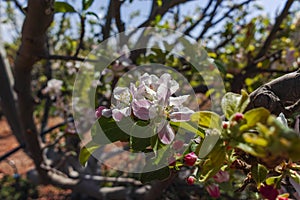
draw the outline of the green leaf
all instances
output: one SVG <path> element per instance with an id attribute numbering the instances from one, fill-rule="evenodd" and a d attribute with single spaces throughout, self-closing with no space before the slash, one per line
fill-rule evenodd
<path id="1" fill-rule="evenodd" d="M 109 144 L 118 141 L 129 141 L 129 135 L 126 133 L 129 133 L 128 128 L 125 123 L 121 123 L 122 130 L 119 126 L 120 126 L 119 122 L 118 124 L 111 118 L 101 117 L 98 121 L 99 124 L 95 124 L 92 128 L 92 138 L 95 143 L 100 144 Z M 126 132 L 123 131 L 125 130 Z"/>
<path id="2" fill-rule="evenodd" d="M 255 148 L 250 146 L 250 145 L 242 143 L 238 143 L 236 147 L 244 151 L 245 152 L 250 154 L 254 156 L 261 157 L 266 157 L 266 152 L 264 148 L 260 147 L 261 148 L 257 147 Z"/>
<path id="3" fill-rule="evenodd" d="M 155 171 L 152 171 L 141 173 L 140 177 L 140 181 L 143 183 L 147 183 L 152 181 L 155 180 L 162 180 L 167 179 L 170 175 L 170 171 L 168 166 L 161 168 Z M 152 169 L 149 167 L 154 167 L 149 165 L 145 167 L 145 171 L 147 169 Z"/>
<path id="4" fill-rule="evenodd" d="M 300 174 L 297 173 L 299 172 L 290 169 L 289 172 L 292 179 L 298 184 L 300 184 Z"/>
<path id="5" fill-rule="evenodd" d="M 199 154 L 199 158 L 203 158 L 207 156 L 215 146 L 217 143 L 220 137 L 220 131 L 217 129 L 213 129 L 211 130 L 206 130 L 209 132 L 204 139 L 202 144 L 200 148 Z"/>
<path id="6" fill-rule="evenodd" d="M 100 20 L 100 19 L 96 13 L 92 12 L 86 12 L 85 15 L 91 15 L 95 17 L 99 20 Z"/>
<path id="7" fill-rule="evenodd" d="M 226 74 L 226 69 L 224 65 L 222 64 L 223 63 L 217 60 L 214 61 L 214 62 L 216 65 L 218 69 L 222 74 Z"/>
<path id="8" fill-rule="evenodd" d="M 250 129 L 256 126 L 258 122 L 265 124 L 267 122 L 269 115 L 270 117 L 270 112 L 266 109 L 262 107 L 258 108 L 257 108 L 247 111 L 244 115 L 245 120 L 246 118 L 246 124 L 242 125 L 240 129 L 242 132 Z"/>
<path id="9" fill-rule="evenodd" d="M 85 147 L 84 147 L 80 150 L 79 159 L 81 165 L 84 166 L 85 166 L 89 158 L 92 154 L 93 152 L 99 148 L 100 148 L 100 145 L 93 142 L 88 143 Z"/>
<path id="10" fill-rule="evenodd" d="M 266 184 L 269 185 L 277 185 L 278 182 L 282 179 L 282 175 L 278 175 L 280 176 L 276 176 L 268 177 L 266 180 Z"/>
<path id="11" fill-rule="evenodd" d="M 254 133 L 243 133 L 243 139 L 244 139 L 246 143 L 248 143 L 252 145 L 258 145 L 256 146 L 266 147 L 268 145 L 268 141 L 265 139 L 261 137 Z"/>
<path id="12" fill-rule="evenodd" d="M 199 180 L 200 182 L 204 182 L 208 180 L 208 179 L 212 177 L 220 170 L 223 165 L 226 158 L 226 152 L 224 148 L 220 145 L 216 145 L 216 146 L 210 154 L 208 158 L 209 159 L 206 159 L 201 170 L 201 172 Z"/>
<path id="13" fill-rule="evenodd" d="M 155 156 L 153 157 L 151 162 L 156 165 L 160 165 L 159 164 L 164 166 L 168 164 L 168 159 L 170 156 L 170 145 L 166 145 L 161 142 L 158 137 L 157 134 L 153 136 L 152 136 L 150 140 L 150 144 L 153 150 Z"/>
<path id="14" fill-rule="evenodd" d="M 213 129 L 214 128 L 220 130 L 222 129 L 222 121 L 219 115 L 213 112 L 207 111 L 200 111 L 191 115 L 191 121 L 196 122 L 197 122 L 200 127 Z"/>
<path id="15" fill-rule="evenodd" d="M 259 164 L 255 165 L 254 164 L 251 168 L 251 173 L 252 177 L 256 183 L 258 187 L 262 182 L 264 182 L 265 181 L 268 173 L 268 170 L 263 165 Z"/>
<path id="16" fill-rule="evenodd" d="M 149 125 L 149 123 L 144 121 L 139 121 L 135 123 L 134 124 L 131 128 L 130 133 L 131 137 L 130 138 L 130 145 L 133 151 L 142 151 L 146 149 L 151 143 L 151 137 L 155 135 L 155 128 Z"/>
<path id="17" fill-rule="evenodd" d="M 138 152 L 136 151 L 141 151 L 145 150 L 149 145 L 150 147 L 150 139 L 152 138 L 140 138 L 132 136 L 130 138 L 130 146 L 133 151 Z"/>
<path id="18" fill-rule="evenodd" d="M 82 8 L 84 11 L 88 9 L 92 4 L 94 1 L 95 0 L 82 0 Z"/>
<path id="19" fill-rule="evenodd" d="M 222 99 L 221 104 L 221 106 L 226 118 L 229 119 L 230 119 L 232 115 L 238 112 L 243 113 L 247 106 L 250 101 L 250 100 L 247 93 L 243 90 L 242 91 L 242 95 L 230 92 L 226 93 Z"/>
<path id="20" fill-rule="evenodd" d="M 76 11 L 73 6 L 65 2 L 57 1 L 55 1 L 54 6 L 55 13 L 67 13 L 67 12 L 71 13 L 75 13 Z"/>
<path id="21" fill-rule="evenodd" d="M 196 128 L 191 124 L 187 122 L 176 122 L 170 121 L 170 124 L 173 126 L 184 129 L 190 132 L 194 133 L 198 135 L 202 138 L 206 137 L 205 136 L 205 131 L 202 129 L 198 127 L 199 128 Z"/>

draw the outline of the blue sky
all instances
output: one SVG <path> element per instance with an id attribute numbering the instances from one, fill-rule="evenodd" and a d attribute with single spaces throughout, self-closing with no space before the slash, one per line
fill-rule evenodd
<path id="1" fill-rule="evenodd" d="M 134 3 L 125 3 L 122 8 L 121 13 L 122 19 L 126 22 L 129 28 L 133 28 L 137 26 L 147 18 L 150 12 L 151 6 L 151 0 L 135 0 Z M 281 10 L 284 5 L 286 1 L 282 0 L 258 0 L 257 2 L 265 8 L 264 13 L 268 15 L 274 19 L 276 15 Z M 200 5 L 203 7 L 207 2 L 209 0 L 196 0 L 186 3 L 180 7 L 181 13 L 189 14 L 193 15 L 195 12 L 195 8 Z M 108 5 L 109 0 L 95 0 L 91 8 L 91 10 L 98 14 L 98 16 L 103 17 L 105 16 L 105 12 Z M 12 26 L 1 23 L 0 25 L 2 38 L 5 41 L 11 41 L 13 37 L 18 37 L 12 28 Z M 19 12 L 17 23 L 20 31 L 23 21 L 23 16 Z M 82 1 L 70 0 L 69 3 L 74 5 L 75 8 L 80 9 L 81 4 L 78 2 Z M 129 22 L 131 14 L 136 11 L 140 11 L 140 15 Z M 0 11 L 0 16 L 2 20 L 5 14 L 3 10 L 3 5 Z M 26 4 L 26 0 L 20 0 L 21 4 L 25 6 Z M 238 0 L 233 0 L 233 2 L 241 2 Z M 257 12 L 252 14 L 255 15 L 260 14 Z M 57 15 L 56 19 L 61 16 Z M 78 31 L 74 30 L 74 34 Z M 198 32 L 197 28 L 195 32 Z"/>

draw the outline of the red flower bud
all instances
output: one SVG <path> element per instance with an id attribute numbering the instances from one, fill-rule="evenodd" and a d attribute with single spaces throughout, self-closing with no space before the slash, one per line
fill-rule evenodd
<path id="1" fill-rule="evenodd" d="M 235 121 L 239 121 L 243 119 L 244 119 L 244 115 L 241 113 L 237 113 L 234 115 L 234 119 Z"/>
<path id="2" fill-rule="evenodd" d="M 262 185 L 259 190 L 259 191 L 263 197 L 269 200 L 276 200 L 276 199 L 279 194 L 278 190 L 271 185 Z"/>
<path id="3" fill-rule="evenodd" d="M 197 156 L 194 152 L 193 152 L 186 154 L 184 157 L 184 163 L 188 166 L 193 166 L 197 160 L 198 157 Z"/>
<path id="4" fill-rule="evenodd" d="M 289 200 L 289 198 L 287 197 L 282 196 L 278 196 L 276 200 Z"/>
<path id="5" fill-rule="evenodd" d="M 194 176 L 191 176 L 187 177 L 186 181 L 188 185 L 193 185 L 195 183 L 196 179 Z"/>
<path id="6" fill-rule="evenodd" d="M 101 117 L 102 115 L 102 110 L 106 109 L 106 107 L 102 106 L 101 106 L 97 108 L 95 112 L 95 116 L 97 119 Z"/>
<path id="7" fill-rule="evenodd" d="M 220 183 L 229 181 L 230 176 L 228 172 L 227 171 L 223 171 L 221 170 L 213 176 L 213 178 L 216 182 Z"/>
<path id="8" fill-rule="evenodd" d="M 218 185 L 216 184 L 210 184 L 212 185 L 208 185 L 206 188 L 207 191 L 211 197 L 215 198 L 219 198 L 220 196 L 220 190 Z"/>
<path id="9" fill-rule="evenodd" d="M 229 127 L 229 123 L 227 122 L 223 122 L 222 125 L 223 125 L 223 129 L 227 129 Z"/>

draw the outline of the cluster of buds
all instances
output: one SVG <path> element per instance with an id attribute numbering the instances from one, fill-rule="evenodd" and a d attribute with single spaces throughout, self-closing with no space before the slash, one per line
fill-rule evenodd
<path id="1" fill-rule="evenodd" d="M 233 126 L 238 123 L 239 123 L 244 119 L 244 115 L 241 113 L 235 113 L 233 117 L 232 118 L 231 123 L 230 123 L 227 121 L 223 121 L 222 125 L 223 127 L 223 129 L 227 129 L 231 126 Z"/>

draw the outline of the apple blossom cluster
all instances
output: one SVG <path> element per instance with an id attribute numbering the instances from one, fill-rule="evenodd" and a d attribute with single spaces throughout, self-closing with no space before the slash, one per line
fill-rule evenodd
<path id="1" fill-rule="evenodd" d="M 52 79 L 47 82 L 47 85 L 42 91 L 43 94 L 47 94 L 49 95 L 51 99 L 53 99 L 61 94 L 62 84 L 63 86 L 63 81 L 61 80 L 56 79 Z"/>
<path id="2" fill-rule="evenodd" d="M 150 120 L 151 125 L 153 125 L 162 143 L 169 144 L 174 140 L 175 136 L 174 130 L 171 127 L 169 121 L 180 122 L 189 121 L 191 115 L 194 111 L 182 105 L 188 99 L 189 95 L 178 96 L 174 96 L 175 92 L 179 89 L 179 84 L 172 78 L 170 74 L 166 73 L 163 74 L 159 77 L 153 74 L 144 73 L 135 83 L 130 83 L 130 87 L 116 87 L 113 92 L 113 97 L 115 101 L 110 109 L 97 109 L 96 114 L 98 116 L 112 117 L 116 122 L 120 121 L 125 117 L 132 117 L 137 120 L 143 120 L 147 121 Z"/>

